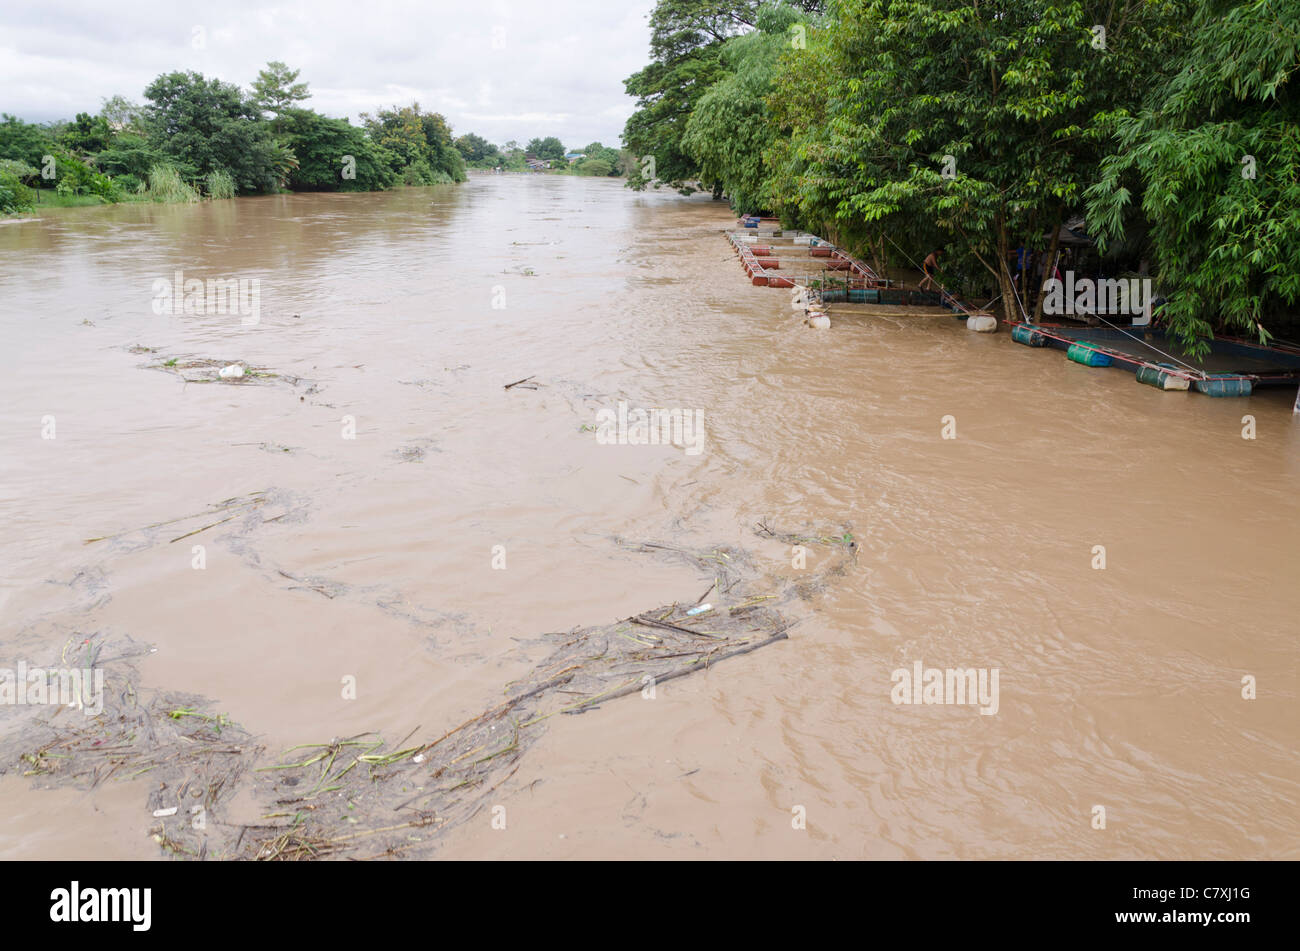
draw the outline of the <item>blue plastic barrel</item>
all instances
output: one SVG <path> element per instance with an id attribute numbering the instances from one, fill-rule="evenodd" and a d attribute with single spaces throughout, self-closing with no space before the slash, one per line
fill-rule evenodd
<path id="1" fill-rule="evenodd" d="M 1113 361 L 1111 356 L 1093 349 L 1083 344 L 1075 343 L 1070 346 L 1067 352 L 1067 357 L 1072 361 L 1089 367 L 1106 367 L 1111 366 Z"/>
<path id="2" fill-rule="evenodd" d="M 1033 347 L 1044 347 L 1047 341 L 1044 335 L 1029 325 L 1020 324 L 1014 326 L 1012 330 L 1012 338 L 1014 342 Z"/>

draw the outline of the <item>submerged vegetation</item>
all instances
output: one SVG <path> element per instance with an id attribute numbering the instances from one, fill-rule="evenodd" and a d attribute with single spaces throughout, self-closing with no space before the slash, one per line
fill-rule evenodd
<path id="1" fill-rule="evenodd" d="M 1195 352 L 1215 330 L 1247 331 L 1265 339 L 1290 323 L 1300 296 L 1300 107 L 1294 76 L 1300 63 L 1300 6 L 1259 0 L 808 0 L 795 2 L 659 0 L 651 18 L 651 64 L 625 81 L 637 104 L 623 138 L 639 161 L 628 184 L 709 190 L 744 213 L 766 213 L 821 234 L 878 263 L 913 266 L 935 247 L 947 247 L 941 276 L 949 287 L 987 288 L 1008 318 L 1042 314 L 1041 270 L 1024 270 L 1022 248 L 1038 261 L 1054 259 L 1061 227 L 1080 222 L 1096 246 L 1097 266 L 1111 274 L 1148 273 L 1165 300 L 1162 319 Z"/>

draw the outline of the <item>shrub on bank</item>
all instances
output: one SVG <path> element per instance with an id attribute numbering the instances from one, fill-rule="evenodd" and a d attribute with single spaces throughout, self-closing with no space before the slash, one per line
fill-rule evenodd
<path id="1" fill-rule="evenodd" d="M 20 165 L 24 164 L 7 162 L 0 163 L 0 214 L 15 214 L 31 210 L 35 204 L 35 191 L 24 184 L 20 175 L 13 172 L 7 166 L 11 164 Z"/>
<path id="2" fill-rule="evenodd" d="M 185 182 L 177 168 L 168 164 L 159 164 L 150 168 L 147 181 L 141 183 L 138 190 L 152 201 L 166 203 L 192 203 L 200 201 L 200 196 L 197 190 Z"/>
<path id="3" fill-rule="evenodd" d="M 220 200 L 235 198 L 237 189 L 233 177 L 222 168 L 208 173 L 205 179 L 205 189 L 208 198 Z"/>
<path id="4" fill-rule="evenodd" d="M 124 196 L 122 189 L 112 178 L 99 172 L 70 153 L 63 151 L 53 152 L 56 189 L 57 194 L 64 197 L 79 196 L 94 196 L 106 203 L 119 202 Z"/>

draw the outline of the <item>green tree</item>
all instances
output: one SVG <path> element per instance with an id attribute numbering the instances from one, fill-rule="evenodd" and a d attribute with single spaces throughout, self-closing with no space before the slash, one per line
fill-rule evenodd
<path id="1" fill-rule="evenodd" d="M 756 26 L 762 0 L 659 0 L 650 17 L 651 35 L 651 63 L 624 81 L 626 92 L 637 100 L 635 111 L 627 121 L 623 135 L 624 144 L 639 158 L 652 157 L 655 179 L 686 191 L 693 190 L 695 180 L 700 179 L 700 167 L 681 143 L 689 119 L 699 99 L 727 72 L 721 58 L 721 47 L 729 39 Z M 629 186 L 640 190 L 651 184 L 643 177 L 639 160 L 629 177 Z M 805 12 L 820 12 L 824 5 L 820 0 L 803 0 L 792 5 Z M 721 184 L 705 180 L 704 184 L 721 198 Z"/>
<path id="2" fill-rule="evenodd" d="M 90 155 L 104 151 L 110 146 L 113 133 L 108 121 L 102 116 L 92 116 L 84 112 L 77 114 L 73 122 L 64 129 L 60 136 L 60 143 L 77 154 Z"/>
<path id="3" fill-rule="evenodd" d="M 100 170 L 116 179 L 128 179 L 122 184 L 132 190 L 138 183 L 146 179 L 150 168 L 166 160 L 162 152 L 152 147 L 143 136 L 129 132 L 115 134 L 108 149 L 95 156 L 96 165 Z"/>
<path id="4" fill-rule="evenodd" d="M 763 209 L 764 187 L 767 176 L 764 155 L 778 133 L 767 103 L 782 55 L 792 48 L 792 28 L 803 23 L 805 16 L 793 7 L 774 4 L 759 9 L 756 31 L 728 40 L 721 49 L 721 61 L 727 73 L 700 97 L 687 122 L 680 145 L 697 164 L 701 179 L 720 185 L 737 212 L 756 212 Z"/>
<path id="5" fill-rule="evenodd" d="M 553 137 L 535 138 L 528 143 L 526 151 L 537 156 L 538 158 L 551 161 L 558 161 L 563 160 L 567 150 L 559 138 Z"/>
<path id="6" fill-rule="evenodd" d="M 116 134 L 141 131 L 142 107 L 138 104 L 120 95 L 113 96 L 103 99 L 100 113 Z"/>
<path id="7" fill-rule="evenodd" d="M 1161 312 L 1172 330 L 1192 352 L 1204 353 L 1216 328 L 1244 329 L 1267 341 L 1269 325 L 1294 324 L 1294 309 L 1300 301 L 1300 96 L 1294 76 L 1300 64 L 1300 6 L 1268 0 L 1211 0 L 1200 4 L 1190 28 L 1191 46 L 1172 65 L 1170 76 L 1153 88 L 1145 109 L 1117 120 L 1117 148 L 1103 163 L 1101 180 L 1088 191 L 1090 221 L 1103 239 L 1116 243 L 1135 230 L 1148 232 L 1161 292 L 1168 300 Z"/>
<path id="8" fill-rule="evenodd" d="M 351 125 L 347 120 L 327 118 L 310 110 L 289 108 L 284 115 L 286 140 L 296 154 L 298 165 L 289 176 L 288 186 L 296 190 L 325 191 L 369 191 L 389 188 L 396 184 L 397 177 L 392 168 L 393 158 L 372 142 L 363 129 Z"/>
<path id="9" fill-rule="evenodd" d="M 296 82 L 301 70 L 291 70 L 284 62 L 270 61 L 265 69 L 261 70 L 252 85 L 253 91 L 250 101 L 260 114 L 271 113 L 275 116 L 278 130 L 280 117 L 289 109 L 310 98 L 308 84 L 304 82 Z"/>
<path id="10" fill-rule="evenodd" d="M 12 215 L 31 210 L 35 205 L 36 196 L 34 190 L 29 186 L 39 175 L 38 170 L 18 160 L 0 159 L 0 214 Z"/>
<path id="11" fill-rule="evenodd" d="M 120 185 L 107 176 L 99 172 L 76 156 L 57 146 L 54 153 L 55 187 L 60 195 L 94 195 L 106 202 L 116 202 L 122 200 L 124 196 Z"/>
<path id="12" fill-rule="evenodd" d="M 496 146 L 480 136 L 470 133 L 455 139 L 455 146 L 467 163 L 474 165 L 495 164 L 500 160 L 501 156 L 500 150 Z"/>
<path id="13" fill-rule="evenodd" d="M 453 143 L 450 128 L 441 114 L 423 112 L 417 102 L 409 106 L 378 110 L 374 117 L 363 113 L 361 117 L 372 140 L 383 149 L 393 163 L 392 171 L 402 177 L 407 184 L 430 184 L 465 181 L 464 159 Z"/>
<path id="14" fill-rule="evenodd" d="M 997 285 L 1005 317 L 1015 318 L 1021 309 L 1007 262 L 1013 248 L 1038 248 L 1066 217 L 1083 210 L 1083 190 L 1096 180 L 1101 159 L 1109 152 L 1113 112 L 1133 106 L 1179 45 L 1186 0 L 1130 4 L 1119 10 L 1107 0 L 840 0 L 825 36 L 811 36 L 808 49 L 789 53 L 771 99 L 779 131 L 767 158 L 774 173 L 769 191 L 774 206 L 805 221 L 824 222 L 850 241 L 876 249 L 893 240 L 914 263 L 938 243 L 949 247 L 944 277 L 949 285 L 985 274 Z M 1106 27 L 1104 46 L 1097 45 L 1096 25 Z"/>
<path id="15" fill-rule="evenodd" d="M 607 148 L 597 141 L 589 144 L 584 148 L 575 150 L 584 156 L 568 165 L 568 171 L 572 174 L 593 177 L 616 177 L 623 174 L 620 152 L 616 149 Z"/>
<path id="16" fill-rule="evenodd" d="M 163 74 L 146 88 L 145 97 L 149 100 L 144 119 L 151 144 L 174 162 L 186 177 L 193 178 L 224 169 L 230 173 L 240 191 L 262 191 L 274 189 L 277 179 L 277 147 L 265 123 L 260 120 L 257 108 L 245 98 L 238 87 L 191 71 Z"/>
<path id="17" fill-rule="evenodd" d="M 606 147 L 598 141 L 591 143 L 579 151 L 583 153 L 587 159 L 607 161 L 613 165 L 616 165 L 619 159 L 619 150 Z"/>
<path id="18" fill-rule="evenodd" d="M 503 167 L 513 171 L 523 171 L 526 167 L 525 150 L 516 140 L 509 140 L 503 147 Z"/>
<path id="19" fill-rule="evenodd" d="M 0 158 L 16 160 L 37 168 L 42 167 L 44 156 L 54 153 L 55 143 L 46 129 L 38 125 L 26 122 L 10 114 L 0 114 Z"/>
<path id="20" fill-rule="evenodd" d="M 581 176 L 608 177 L 614 174 L 615 166 L 610 162 L 604 159 L 583 159 L 575 164 L 575 172 Z"/>

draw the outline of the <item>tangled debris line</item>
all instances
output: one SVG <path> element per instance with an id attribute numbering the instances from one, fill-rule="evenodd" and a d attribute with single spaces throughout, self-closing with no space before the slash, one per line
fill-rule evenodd
<path id="1" fill-rule="evenodd" d="M 199 512 L 108 535 L 87 539 L 83 542 L 88 545 L 104 541 L 116 541 L 136 537 L 152 542 L 162 529 L 172 528 L 176 531 L 189 530 L 169 539 L 169 543 L 180 541 L 242 517 L 252 528 L 276 522 L 293 513 L 295 502 L 284 493 L 260 490 L 245 495 L 228 498 Z M 266 517 L 265 510 L 285 509 L 273 517 Z"/>
<path id="2" fill-rule="evenodd" d="M 755 533 L 761 537 L 773 539 L 793 548 L 799 547 L 806 549 L 810 546 L 827 547 L 842 549 L 847 556 L 825 566 L 821 571 L 813 572 L 793 585 L 794 592 L 801 598 L 807 600 L 824 590 L 830 579 L 843 575 L 851 564 L 856 564 L 859 549 L 847 525 L 839 535 L 804 534 L 776 532 L 767 525 L 765 520 L 760 520 L 755 527 Z"/>
<path id="3" fill-rule="evenodd" d="M 412 741 L 419 728 L 392 746 L 373 732 L 293 747 L 272 763 L 258 763 L 243 732 L 194 703 L 166 696 L 141 706 L 129 684 L 113 706 L 118 729 L 85 726 L 86 737 L 78 738 L 76 727 L 25 747 L 20 761 L 34 748 L 37 763 L 57 748 L 76 761 L 108 742 L 117 757 L 114 773 L 138 774 L 137 762 L 159 770 L 164 736 L 157 726 L 177 714 L 195 719 L 187 738 L 197 752 L 182 762 L 167 762 L 161 790 L 198 789 L 209 820 L 201 834 L 182 822 L 165 824 L 155 837 L 171 855 L 269 860 L 410 857 L 431 854 L 440 830 L 473 819 L 522 765 L 522 756 L 550 726 L 636 692 L 650 698 L 656 686 L 786 639 L 792 624 L 779 607 L 809 594 L 806 587 L 781 580 L 764 580 L 748 553 L 725 546 L 697 553 L 666 544 L 617 542 L 623 549 L 679 559 L 713 578 L 699 597 L 644 611 L 611 623 L 540 636 L 551 652 L 525 677 L 506 685 L 504 698 L 431 740 Z M 842 573 L 856 556 L 856 545 L 846 529 L 839 535 L 782 535 L 760 524 L 760 537 L 828 549 L 831 554 L 812 574 L 824 579 Z M 237 777 L 252 785 L 253 797 L 265 810 L 256 823 L 239 822 L 224 814 L 222 797 Z M 84 778 L 87 765 L 65 765 Z"/>
<path id="4" fill-rule="evenodd" d="M 304 748 L 313 754 L 257 773 L 266 785 L 260 797 L 294 809 L 287 828 L 257 839 L 248 857 L 284 859 L 314 858 L 344 850 L 353 853 L 362 837 L 372 840 L 373 858 L 427 852 L 438 830 L 471 819 L 489 804 L 492 794 L 515 774 L 527 749 L 563 716 L 584 714 L 619 698 L 649 691 L 658 685 L 786 639 L 792 623 L 777 608 L 802 593 L 789 584 L 774 583 L 775 590 L 762 590 L 750 555 L 728 547 L 696 553 L 667 544 L 618 542 L 623 548 L 677 558 L 714 577 L 699 598 L 657 607 L 612 623 L 542 636 L 555 646 L 528 676 L 507 685 L 504 699 L 432 740 L 413 744 L 409 738 L 387 748 L 372 733 Z M 762 536 L 824 547 L 834 553 L 815 574 L 834 576 L 856 557 L 856 545 L 846 528 L 839 536 L 786 536 L 761 527 Z M 372 828 L 337 835 L 359 813 L 375 817 Z M 406 822 L 379 821 L 383 815 Z"/>
<path id="5" fill-rule="evenodd" d="M 91 693 L 86 689 L 72 705 L 29 706 L 21 727 L 0 737 L 0 772 L 16 772 L 47 788 L 66 785 L 91 790 L 110 780 L 143 780 L 149 785 L 147 808 L 156 820 L 148 833 L 168 855 L 199 859 L 208 858 L 212 817 L 220 814 L 222 800 L 240 786 L 246 767 L 263 753 L 245 732 L 222 714 L 206 712 L 203 699 L 178 693 L 154 692 L 146 699 L 139 690 L 140 674 L 132 660 L 149 653 L 149 648 L 125 637 L 113 643 L 113 656 L 107 656 L 108 639 L 99 633 L 84 637 L 76 634 L 64 645 L 57 662 L 63 668 L 98 672 L 102 689 L 93 699 L 98 715 L 80 700 Z"/>
<path id="6" fill-rule="evenodd" d="M 362 603 L 369 602 L 382 611 L 429 632 L 453 630 L 459 635 L 471 634 L 473 629 L 464 616 L 406 604 L 400 593 L 384 585 L 359 586 L 319 575 L 308 575 L 288 570 L 264 559 L 255 546 L 256 533 L 279 522 L 287 525 L 305 522 L 312 503 L 292 491 L 273 487 L 222 500 L 198 512 L 85 540 L 83 544 L 106 543 L 117 554 L 144 550 L 159 544 L 172 544 L 226 525 L 217 539 L 252 568 L 259 569 L 272 584 L 284 579 L 294 583 L 282 589 L 310 591 L 330 599 L 349 598 Z M 77 576 L 88 582 L 92 576 L 84 571 Z"/>

